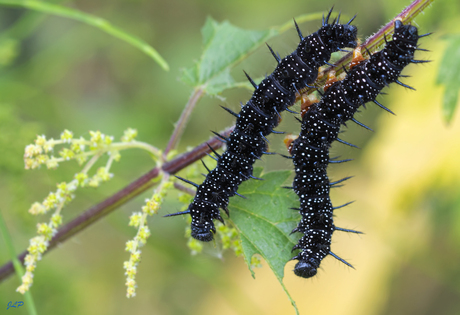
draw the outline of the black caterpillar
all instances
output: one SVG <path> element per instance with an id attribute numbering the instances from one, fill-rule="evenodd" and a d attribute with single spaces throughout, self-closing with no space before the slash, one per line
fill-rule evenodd
<path id="1" fill-rule="evenodd" d="M 334 254 L 330 249 L 333 231 L 340 231 L 361 233 L 356 231 L 336 227 L 333 222 L 333 210 L 345 206 L 333 207 L 329 195 L 330 188 L 348 179 L 350 177 L 334 182 L 330 182 L 326 170 L 329 163 L 341 163 L 349 160 L 329 159 L 329 148 L 332 142 L 336 140 L 346 144 L 350 144 L 337 138 L 340 128 L 346 121 L 351 120 L 366 128 L 370 129 L 352 117 L 360 106 L 370 101 L 389 111 L 386 107 L 376 101 L 377 96 L 383 88 L 393 82 L 408 88 L 412 88 L 402 83 L 398 79 L 404 67 L 411 63 L 420 63 L 428 61 L 413 59 L 415 50 L 423 50 L 416 47 L 418 39 L 429 34 L 419 36 L 416 26 L 404 25 L 397 19 L 394 24 L 394 31 L 393 40 L 386 43 L 384 49 L 372 55 L 366 60 L 353 67 L 347 74 L 344 80 L 337 82 L 330 86 L 319 102 L 312 105 L 303 117 L 300 136 L 293 142 L 291 152 L 296 174 L 292 187 L 301 200 L 299 210 L 302 217 L 301 221 L 292 232 L 299 232 L 304 234 L 293 248 L 302 250 L 291 260 L 299 260 L 295 267 L 294 271 L 297 276 L 308 278 L 315 275 L 322 260 L 329 254 L 352 268 L 349 263 Z"/>
<path id="2" fill-rule="evenodd" d="M 329 24 L 332 8 L 325 19 L 323 15 L 322 27 L 316 32 L 304 38 L 297 24 L 295 24 L 300 40 L 298 47 L 294 52 L 281 60 L 269 46 L 270 51 L 278 62 L 276 69 L 258 85 L 246 74 L 248 79 L 255 89 L 251 98 L 242 108 L 239 115 L 227 108 L 223 108 L 236 117 L 236 125 L 232 134 L 227 138 L 220 136 L 227 146 L 227 150 L 220 156 L 210 147 L 217 157 L 217 167 L 210 171 L 202 184 L 198 185 L 182 178 L 178 178 L 196 187 L 197 191 L 193 201 L 185 211 L 167 215 L 171 216 L 185 214 L 190 214 L 192 218 L 191 227 L 191 236 L 201 241 L 211 241 L 215 232 L 213 219 L 217 219 L 223 222 L 219 209 L 223 209 L 228 214 L 227 206 L 230 196 L 238 195 L 237 190 L 241 182 L 253 177 L 253 162 L 267 152 L 266 136 L 273 132 L 279 121 L 280 113 L 285 110 L 295 102 L 297 92 L 313 83 L 316 79 L 318 74 L 318 68 L 326 64 L 330 58 L 332 53 L 346 47 L 356 47 L 357 28 L 350 24 L 354 18 L 345 24 L 339 24 L 339 17 Z"/>

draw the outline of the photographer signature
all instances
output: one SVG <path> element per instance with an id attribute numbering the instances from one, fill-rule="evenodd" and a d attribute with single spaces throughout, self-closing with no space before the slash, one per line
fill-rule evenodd
<path id="1" fill-rule="evenodd" d="M 14 304 L 10 301 L 7 305 L 7 310 L 11 307 L 16 308 L 21 306 L 25 304 L 24 303 L 23 301 L 16 301 Z"/>

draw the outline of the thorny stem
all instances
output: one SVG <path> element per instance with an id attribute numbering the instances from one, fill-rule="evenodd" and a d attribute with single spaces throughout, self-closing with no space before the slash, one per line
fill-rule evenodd
<path id="1" fill-rule="evenodd" d="M 156 178 L 163 172 L 167 174 L 174 174 L 184 168 L 205 156 L 210 150 L 207 143 L 214 149 L 218 149 L 223 145 L 219 137 L 213 137 L 208 141 L 199 145 L 191 151 L 182 154 L 170 161 L 163 164 L 161 168 L 157 167 L 148 172 L 121 190 L 100 203 L 92 207 L 59 229 L 55 236 L 50 241 L 49 246 L 45 254 L 58 245 L 74 235 L 97 221 L 157 183 Z M 0 268 L 0 282 L 13 274 L 14 270 L 11 260 Z M 231 127 L 220 133 L 224 136 L 228 136 L 232 132 L 234 127 Z M 28 251 L 23 251 L 18 257 L 22 264 Z"/>
<path id="2" fill-rule="evenodd" d="M 199 99 L 203 96 L 204 90 L 200 88 L 196 88 L 193 93 L 186 105 L 178 121 L 175 126 L 175 129 L 170 139 L 164 152 L 163 157 L 166 159 L 167 154 L 176 146 L 180 139 L 185 129 L 186 125 L 195 106 Z"/>
<path id="3" fill-rule="evenodd" d="M 394 21 L 399 19 L 405 24 L 409 23 L 420 13 L 429 5 L 435 0 L 415 0 L 399 14 L 393 19 L 389 22 L 371 37 L 366 40 L 363 46 L 367 47 L 371 51 L 384 44 L 384 35 L 386 35 L 387 39 L 390 38 L 394 31 Z"/>
<path id="4" fill-rule="evenodd" d="M 384 36 L 388 39 L 390 39 L 394 31 L 394 21 L 398 19 L 402 21 L 405 24 L 409 23 L 420 13 L 435 0 L 415 0 L 393 19 L 384 26 L 377 32 L 371 36 L 361 45 L 363 54 L 367 56 L 366 47 L 370 52 L 374 51 L 379 47 L 385 43 Z M 343 68 L 351 62 L 352 58 L 352 51 L 343 57 L 332 66 L 326 68 L 320 72 L 315 85 L 319 87 L 324 85 L 327 79 L 327 74 L 332 70 L 336 71 L 336 76 L 343 72 Z M 301 90 L 302 94 L 310 94 L 316 89 L 306 88 Z"/>

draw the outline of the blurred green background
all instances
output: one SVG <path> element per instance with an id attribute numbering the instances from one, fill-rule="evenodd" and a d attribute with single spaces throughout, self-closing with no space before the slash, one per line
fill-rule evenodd
<path id="1" fill-rule="evenodd" d="M 99 130 L 119 138 L 128 126 L 139 130 L 139 139 L 163 149 L 192 90 L 178 80 L 180 69 L 192 66 L 202 50 L 200 30 L 208 15 L 246 29 L 263 29 L 282 24 L 301 14 L 326 11 L 333 5 L 347 17 L 359 13 L 356 21 L 362 41 L 401 11 L 410 1 L 285 1 L 232 1 L 122 0 L 100 1 L 77 0 L 63 4 L 105 18 L 122 29 L 143 39 L 159 51 L 172 68 L 167 73 L 140 51 L 92 27 L 64 18 L 45 16 L 29 33 L 19 37 L 0 36 L 0 207 L 18 253 L 27 247 L 28 239 L 34 236 L 37 219 L 26 213 L 31 203 L 42 200 L 59 182 L 69 180 L 80 168 L 73 162 L 61 165 L 57 170 L 24 170 L 22 158 L 25 146 L 41 134 L 57 138 L 64 128 L 74 131 L 75 136 L 86 135 L 89 130 Z M 460 120 L 457 112 L 449 126 L 443 122 L 441 104 L 443 88 L 435 85 L 439 64 L 446 46 L 445 35 L 460 33 L 458 21 L 460 3 L 455 0 L 437 1 L 415 20 L 421 33 L 435 32 L 420 43 L 432 52 L 418 54 L 417 59 L 432 59 L 433 63 L 409 66 L 405 73 L 413 76 L 403 82 L 417 88 L 415 92 L 395 86 L 380 100 L 398 115 L 392 116 L 371 105 L 357 117 L 376 131 L 372 133 L 352 125 L 343 138 L 363 148 L 359 151 L 339 144 L 332 151 L 356 161 L 330 168 L 330 177 L 356 176 L 331 196 L 335 204 L 355 200 L 354 204 L 337 213 L 337 225 L 362 231 L 366 234 L 360 237 L 335 233 L 333 240 L 334 251 L 354 265 L 354 271 L 331 258 L 325 259 L 318 276 L 310 281 L 295 277 L 292 272 L 294 262 L 287 264 L 285 282 L 302 314 L 460 314 L 460 165 Z M 137 278 L 137 297 L 125 299 L 123 261 L 129 259 L 123 244 L 134 236 L 135 230 L 127 226 L 129 214 L 140 209 L 149 192 L 129 203 L 46 255 L 37 268 L 32 292 L 39 314 L 293 314 L 294 310 L 267 265 L 256 271 L 256 280 L 252 278 L 242 259 L 208 245 L 203 255 L 191 256 L 183 236 L 185 220 L 154 218 L 150 220 L 152 235 L 144 248 Z M 121 188 L 155 166 L 147 153 L 135 150 L 122 153 L 122 160 L 113 166 L 114 179 L 98 188 L 83 190 L 63 212 L 67 221 Z M 248 100 L 249 91 L 236 89 L 224 92 L 225 100 L 206 97 L 197 106 L 180 144 L 179 152 L 209 139 L 209 130 L 220 130 L 232 124 L 232 118 L 217 105 L 224 105 L 237 110 L 239 102 Z M 243 68 L 257 77 L 273 71 L 274 63 L 268 51 L 263 47 L 234 69 L 235 80 L 243 80 Z M 20 281 L 14 276 L 0 284 L 0 308 L 5 310 L 8 301 L 24 300 L 15 290 Z M 291 30 L 269 42 L 282 55 L 290 53 L 297 45 L 297 35 Z M 0 29 L 7 30 L 28 11 L 0 6 Z M 289 162 L 277 157 L 267 157 L 257 164 L 269 170 L 290 168 Z M 180 210 L 176 192 L 171 192 L 160 213 L 164 214 Z M 291 115 L 285 115 L 279 130 L 295 131 Z M 318 21 L 301 25 L 304 34 L 314 32 L 319 26 Z M 9 261 L 3 239 L 0 243 L 0 265 Z M 272 150 L 282 152 L 282 136 L 274 137 Z M 25 315 L 25 308 L 5 311 Z"/>

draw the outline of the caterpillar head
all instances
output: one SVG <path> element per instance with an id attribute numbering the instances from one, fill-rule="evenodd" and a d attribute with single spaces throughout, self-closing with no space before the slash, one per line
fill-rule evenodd
<path id="1" fill-rule="evenodd" d="M 207 214 L 205 207 L 210 206 L 205 202 L 201 202 L 197 203 L 192 203 L 189 207 L 192 218 L 191 227 L 191 236 L 196 239 L 200 241 L 207 242 L 213 240 L 213 235 L 216 231 L 214 224 L 211 218 Z"/>
<path id="2" fill-rule="evenodd" d="M 356 15 L 349 20 L 346 24 L 340 24 L 340 12 L 338 15 L 329 25 L 329 19 L 331 15 L 333 7 L 331 9 L 325 19 L 323 15 L 322 26 L 322 30 L 320 30 L 320 36 L 323 41 L 325 40 L 329 43 L 324 43 L 335 49 L 338 49 L 346 47 L 351 47 L 355 48 L 357 45 L 357 27 L 351 24 L 354 19 L 355 19 Z"/>
<path id="3" fill-rule="evenodd" d="M 309 278 L 315 276 L 317 273 L 317 269 L 319 265 L 319 263 L 315 258 L 311 258 L 307 260 L 300 260 L 296 265 L 294 269 L 294 272 L 297 276 L 305 278 Z"/>
<path id="4" fill-rule="evenodd" d="M 419 37 L 417 28 L 411 25 L 404 25 L 400 20 L 396 20 L 394 24 L 394 29 L 393 40 L 385 47 L 384 52 L 385 58 L 387 58 L 390 62 L 398 67 L 402 68 L 409 64 L 413 59 L 414 53 L 417 48 L 417 44 Z M 399 75 L 399 70 L 394 75 Z"/>
<path id="5" fill-rule="evenodd" d="M 345 24 L 339 24 L 338 19 L 334 19 L 334 21 L 329 24 L 326 19 L 319 31 L 308 36 L 302 39 L 297 50 L 297 54 L 307 65 L 311 65 L 314 67 L 325 65 L 330 58 L 332 53 L 346 47 L 350 47 L 355 48 L 357 45 L 357 27 L 350 24 L 352 20 Z"/>
<path id="6" fill-rule="evenodd" d="M 335 40 L 333 36 L 332 39 L 336 41 L 335 42 L 337 48 L 343 48 L 348 47 L 355 48 L 357 45 L 357 27 L 353 25 L 345 24 L 341 25 L 332 25 L 336 27 L 334 28 L 335 32 Z"/>
<path id="7" fill-rule="evenodd" d="M 207 242 L 209 242 L 213 240 L 213 234 L 210 227 L 206 225 L 195 224 L 195 226 L 192 222 L 191 229 L 191 236 L 196 239 L 200 241 Z M 215 230 L 214 226 L 213 229 Z"/>
<path id="8" fill-rule="evenodd" d="M 403 24 L 400 20 L 396 20 L 394 24 L 395 29 L 394 31 L 393 40 L 402 41 L 414 44 L 414 46 L 417 42 L 419 37 L 418 35 L 418 31 L 416 27 L 411 25 L 403 25 Z"/>
<path id="9" fill-rule="evenodd" d="M 340 15 L 338 18 L 333 20 L 331 24 L 327 23 L 323 23 L 323 25 L 319 33 L 322 42 L 327 46 L 335 50 L 339 50 L 346 47 L 350 47 L 355 48 L 357 45 L 357 27 L 351 24 L 355 17 L 345 24 L 339 24 Z"/>

